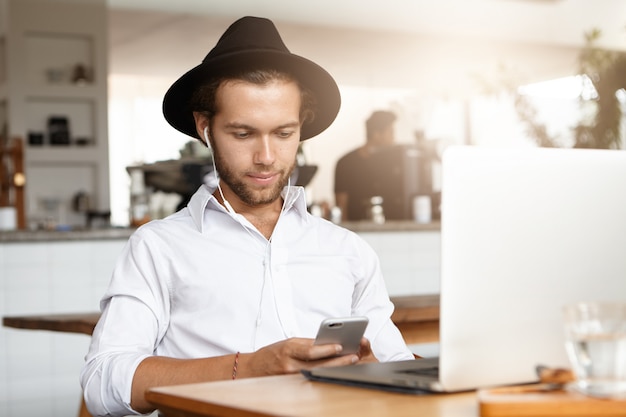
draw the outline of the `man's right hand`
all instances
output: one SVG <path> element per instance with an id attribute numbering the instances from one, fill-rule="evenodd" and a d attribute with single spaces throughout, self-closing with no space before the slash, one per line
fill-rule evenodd
<path id="1" fill-rule="evenodd" d="M 310 369 L 315 367 L 338 366 L 353 364 L 360 360 L 359 355 L 353 354 L 338 356 L 341 352 L 341 345 L 335 344 L 314 345 L 314 339 L 300 338 L 291 338 L 262 348 L 253 353 L 239 355 L 238 377 L 248 377 L 295 373 L 305 369 Z M 369 343 L 365 344 L 369 350 Z"/>

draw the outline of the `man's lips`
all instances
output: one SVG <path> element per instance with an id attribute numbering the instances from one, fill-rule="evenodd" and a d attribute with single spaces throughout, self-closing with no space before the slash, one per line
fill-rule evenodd
<path id="1" fill-rule="evenodd" d="M 254 181 L 258 183 L 262 183 L 264 184 L 272 182 L 274 179 L 279 177 L 279 173 L 248 173 L 247 175 Z"/>

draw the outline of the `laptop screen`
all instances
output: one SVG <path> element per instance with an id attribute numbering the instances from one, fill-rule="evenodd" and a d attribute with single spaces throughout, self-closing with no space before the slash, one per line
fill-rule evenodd
<path id="1" fill-rule="evenodd" d="M 540 365 L 569 367 L 565 353 L 561 310 L 564 304 L 585 300 L 626 300 L 626 152 L 613 150 L 552 149 L 540 148 L 495 148 L 454 146 L 447 149 L 442 157 L 442 233 L 440 370 L 443 387 L 450 390 L 532 381 L 536 379 L 535 366 Z"/>

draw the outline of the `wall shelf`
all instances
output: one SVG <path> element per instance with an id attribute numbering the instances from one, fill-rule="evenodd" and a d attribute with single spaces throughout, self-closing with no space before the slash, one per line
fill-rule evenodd
<path id="1" fill-rule="evenodd" d="M 25 142 L 26 207 L 27 217 L 41 217 L 40 201 L 53 195 L 64 206 L 69 206 L 77 192 L 82 191 L 90 195 L 91 211 L 110 211 L 109 190 L 107 71 L 108 48 L 107 43 L 107 11 L 106 0 L 93 0 L 89 2 L 34 0 L 0 0 L 0 104 L 0 123 L 7 126 L 8 138 L 21 137 Z M 81 221 L 69 215 L 59 221 Z M 70 223 L 69 227 L 85 225 Z M 53 144 L 52 136 L 56 142 L 64 144 Z"/>
<path id="2" fill-rule="evenodd" d="M 97 157 L 101 150 L 94 146 L 79 146 L 57 145 L 46 145 L 38 147 L 34 146 L 29 146 L 27 152 L 27 161 L 29 164 L 34 163 L 70 163 L 81 164 L 81 161 L 90 161 Z"/>
<path id="3" fill-rule="evenodd" d="M 25 96 L 28 98 L 49 98 L 54 99 L 89 98 L 93 98 L 98 91 L 97 87 L 90 85 L 81 86 L 71 85 L 44 85 L 36 87 L 36 86 L 29 85 L 25 90 Z"/>
<path id="4" fill-rule="evenodd" d="M 72 35 L 55 32 L 26 32 L 25 37 L 25 47 L 27 79 L 31 85 L 65 85 L 70 86 L 79 83 L 93 83 L 93 46 L 92 36 L 88 34 L 77 34 Z M 79 67 L 83 68 L 84 78 L 77 75 Z"/>
<path id="5" fill-rule="evenodd" d="M 76 146 L 77 141 L 81 140 L 85 141 L 90 145 L 96 144 L 94 118 L 94 103 L 92 99 L 55 98 L 27 98 L 26 102 L 27 122 L 27 134 L 36 133 L 42 134 L 44 138 L 44 142 L 43 147 L 50 144 L 49 130 L 48 125 L 50 118 L 55 117 L 62 117 L 68 120 L 70 146 Z"/>

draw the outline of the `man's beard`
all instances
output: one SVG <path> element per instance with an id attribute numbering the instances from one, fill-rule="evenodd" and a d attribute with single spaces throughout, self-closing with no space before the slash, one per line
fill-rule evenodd
<path id="1" fill-rule="evenodd" d="M 236 173 L 231 170 L 226 162 L 221 157 L 218 151 L 214 147 L 213 153 L 216 169 L 219 175 L 220 181 L 222 181 L 238 196 L 241 201 L 250 206 L 270 204 L 280 198 L 282 190 L 288 183 L 289 178 L 295 167 L 295 158 L 288 170 L 280 170 L 280 179 L 276 184 L 270 188 L 259 190 L 252 189 L 237 177 Z M 260 168 L 265 168 L 265 165 Z"/>

